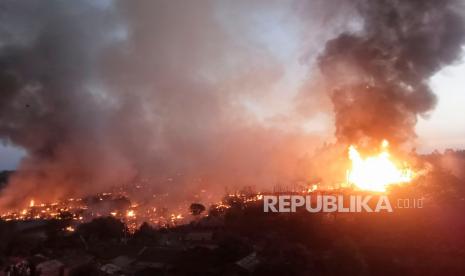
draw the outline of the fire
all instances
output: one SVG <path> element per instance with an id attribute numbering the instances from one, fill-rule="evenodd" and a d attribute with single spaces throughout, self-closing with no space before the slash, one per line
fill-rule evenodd
<path id="1" fill-rule="evenodd" d="M 35 206 L 35 202 L 34 199 L 31 199 L 29 205 L 29 207 L 34 207 Z"/>
<path id="2" fill-rule="evenodd" d="M 71 226 L 69 226 L 64 229 L 68 232 L 74 232 L 75 230 L 75 228 Z"/>
<path id="3" fill-rule="evenodd" d="M 386 191 L 387 186 L 394 184 L 407 183 L 411 181 L 413 177 L 413 173 L 411 169 L 407 168 L 401 168 L 392 161 L 388 149 L 389 145 L 388 141 L 384 140 L 381 146 L 381 152 L 377 155 L 363 158 L 353 145 L 349 147 L 349 159 L 351 160 L 352 166 L 348 173 L 347 177 L 348 182 L 363 190 L 382 192 Z"/>

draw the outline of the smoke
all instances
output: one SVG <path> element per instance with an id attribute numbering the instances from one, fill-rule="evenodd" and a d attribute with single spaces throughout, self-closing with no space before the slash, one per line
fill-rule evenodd
<path id="1" fill-rule="evenodd" d="M 143 181 L 156 191 L 189 192 L 202 188 L 223 191 L 226 186 L 265 186 L 306 176 L 305 159 L 313 141 L 318 141 L 316 136 L 291 127 L 283 129 L 261 122 L 246 106 L 247 98 L 265 98 L 283 73 L 282 65 L 267 49 L 247 36 L 244 30 L 231 31 L 218 18 L 218 7 L 214 1 L 75 1 L 71 2 L 55 1 L 3 1 L 0 10 L 0 137 L 4 142 L 24 148 L 27 153 L 14 177 L 2 192 L 0 205 L 21 204 L 29 199 L 52 200 L 71 195 L 84 195 L 108 190 L 112 187 Z M 239 21 L 247 10 L 246 2 L 233 5 Z"/>
<path id="2" fill-rule="evenodd" d="M 392 0 L 370 1 L 358 1 L 356 7 L 362 19 L 362 30 L 343 33 L 328 42 L 323 53 L 319 56 L 318 65 L 326 80 L 326 89 L 332 102 L 335 115 L 336 137 L 340 143 L 354 143 L 367 146 L 378 145 L 382 139 L 387 139 L 397 145 L 409 141 L 415 137 L 414 129 L 418 116 L 426 116 L 434 107 L 437 100 L 428 84 L 429 78 L 440 69 L 458 59 L 462 51 L 461 47 L 465 40 L 465 27 L 463 15 L 463 5 L 457 1 L 413 0 L 404 1 Z"/>
<path id="3" fill-rule="evenodd" d="M 318 115 L 318 107 L 328 104 L 325 99 L 307 101 L 299 94 L 291 111 L 269 116 L 256 103 L 257 99 L 272 109 L 283 98 L 292 98 L 292 89 L 280 83 L 283 79 L 297 80 L 286 75 L 288 55 L 277 54 L 272 51 L 304 47 L 302 62 L 315 61 L 319 51 L 318 65 L 326 81 L 322 82 L 305 81 L 302 88 L 328 91 L 335 114 L 337 140 L 344 143 L 387 138 L 398 144 L 413 137 L 417 116 L 428 114 L 436 100 L 428 86 L 428 78 L 443 66 L 449 64 L 459 57 L 465 33 L 462 20 L 453 1 L 359 1 L 356 9 L 345 1 L 312 1 L 298 5 L 281 1 L 176 1 L 42 1 L 1 1 L 0 12 L 0 139 L 27 151 L 18 171 L 0 195 L 0 206 L 21 204 L 32 197 L 47 200 L 73 195 L 85 195 L 108 190 L 112 187 L 142 182 L 156 192 L 165 192 L 190 194 L 201 189 L 224 191 L 225 187 L 255 186 L 262 187 L 310 179 L 310 169 L 317 170 L 329 160 L 312 167 L 310 152 L 322 142 L 322 137 L 304 129 L 299 108 L 311 116 Z M 298 34 L 308 36 L 294 44 L 268 45 L 262 41 L 269 35 L 261 29 L 269 25 L 268 19 L 260 23 L 260 13 L 268 13 L 268 17 L 284 16 L 283 24 L 290 24 L 298 17 L 313 26 Z M 278 31 L 270 33 L 278 41 L 286 40 Z M 335 155 L 345 158 L 344 148 Z M 347 23 L 354 14 L 361 16 Z M 331 36 L 324 50 L 320 50 Z M 313 108 L 304 108 L 310 102 Z M 315 32 L 314 38 L 306 34 Z M 296 9 L 309 11 L 300 13 Z"/>

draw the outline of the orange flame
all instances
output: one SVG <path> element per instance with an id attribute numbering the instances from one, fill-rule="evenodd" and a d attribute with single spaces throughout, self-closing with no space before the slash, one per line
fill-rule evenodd
<path id="1" fill-rule="evenodd" d="M 349 159 L 351 160 L 352 166 L 348 173 L 347 177 L 348 182 L 363 190 L 382 192 L 386 191 L 387 186 L 394 184 L 406 183 L 411 181 L 413 177 L 413 173 L 411 169 L 407 168 L 401 168 L 392 161 L 388 149 L 389 144 L 388 141 L 384 140 L 381 146 L 381 151 L 378 155 L 362 158 L 360 154 L 353 145 L 349 147 Z"/>

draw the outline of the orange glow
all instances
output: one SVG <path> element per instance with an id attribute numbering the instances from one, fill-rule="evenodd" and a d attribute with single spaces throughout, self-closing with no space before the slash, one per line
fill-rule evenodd
<path id="1" fill-rule="evenodd" d="M 69 226 L 64 229 L 69 232 L 73 232 L 76 230 L 71 226 Z"/>
<path id="2" fill-rule="evenodd" d="M 34 199 L 31 199 L 30 202 L 29 207 L 34 207 L 35 204 Z"/>
<path id="3" fill-rule="evenodd" d="M 363 158 L 353 145 L 349 147 L 349 158 L 352 164 L 351 168 L 348 172 L 347 179 L 349 184 L 353 184 L 358 188 L 362 190 L 381 192 L 386 191 L 387 186 L 394 184 L 408 183 L 412 180 L 413 176 L 412 170 L 408 168 L 401 168 L 392 161 L 388 150 L 389 144 L 385 139 L 381 145 L 381 150 L 379 154 Z"/>

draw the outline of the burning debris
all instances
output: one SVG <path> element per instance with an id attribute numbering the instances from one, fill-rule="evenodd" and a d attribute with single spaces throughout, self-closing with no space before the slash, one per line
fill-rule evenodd
<path id="1" fill-rule="evenodd" d="M 53 220 L 67 220 L 77 224 L 87 222 L 99 217 L 110 216 L 120 220 L 126 224 L 131 232 L 134 232 L 143 222 L 147 222 L 155 226 L 160 227 L 174 226 L 185 222 L 184 218 L 187 213 L 187 209 L 177 209 L 175 213 L 167 213 L 167 209 L 163 208 L 158 209 L 152 205 L 148 205 L 141 206 L 137 204 L 131 204 L 125 195 L 109 193 L 103 193 L 92 197 L 80 198 L 69 198 L 65 200 L 49 203 L 40 203 L 33 199 L 31 199 L 28 207 L 20 210 L 10 210 L 0 215 L 0 219 L 7 221 Z M 69 226 L 65 230 L 69 232 L 73 232 L 75 227 Z M 127 201 L 130 204 L 120 204 Z"/>
<path id="2" fill-rule="evenodd" d="M 35 220 L 70 219 L 80 221 L 84 220 L 83 214 L 87 208 L 83 203 L 81 199 L 76 199 L 72 198 L 62 202 L 45 203 L 35 204 L 35 201 L 31 199 L 29 206 L 23 209 L 19 210 L 12 210 L 5 213 L 1 214 L 0 218 L 6 221 L 17 220 Z"/>
<path id="3" fill-rule="evenodd" d="M 146 223 L 156 228 L 170 228 L 185 224 L 195 219 L 199 219 L 209 215 L 218 216 L 225 213 L 229 208 L 241 206 L 240 208 L 244 208 L 255 205 L 263 200 L 263 194 L 249 189 L 234 192 L 236 193 L 226 194 L 219 202 L 209 202 L 209 207 L 208 214 L 200 214 L 205 210 L 205 206 L 199 203 L 195 203 L 191 204 L 187 201 L 170 210 L 164 207 L 162 202 L 152 201 L 148 203 L 133 203 L 127 198 L 127 194 L 123 193 L 113 193 L 109 192 L 83 198 L 71 198 L 64 200 L 51 203 L 42 203 L 36 199 L 31 199 L 28 206 L 19 210 L 10 210 L 0 215 L 0 219 L 8 222 L 60 220 L 72 222 L 70 226 L 63 229 L 67 232 L 74 232 L 77 225 L 103 217 L 111 217 L 121 221 L 127 226 L 130 233 L 134 233 L 142 224 Z M 129 202 L 129 204 L 123 204 L 120 202 Z"/>

